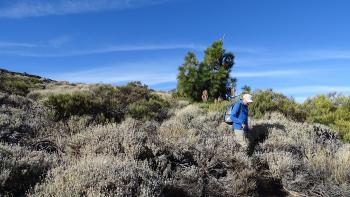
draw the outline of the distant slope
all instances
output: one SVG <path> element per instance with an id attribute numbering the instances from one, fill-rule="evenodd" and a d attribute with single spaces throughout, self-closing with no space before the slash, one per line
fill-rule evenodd
<path id="1" fill-rule="evenodd" d="M 35 75 L 29 74 L 25 72 L 23 73 L 10 71 L 5 69 L 0 68 L 0 74 L 7 74 L 15 76 L 15 75 L 19 76 L 30 77 L 41 79 L 42 77 Z"/>
<path id="2" fill-rule="evenodd" d="M 47 85 L 52 83 L 56 83 L 57 81 L 45 78 L 39 76 L 26 73 L 22 73 L 9 71 L 5 69 L 0 69 L 0 90 L 7 93 L 20 95 L 25 96 L 31 91 L 29 90 L 38 89 L 44 89 Z"/>

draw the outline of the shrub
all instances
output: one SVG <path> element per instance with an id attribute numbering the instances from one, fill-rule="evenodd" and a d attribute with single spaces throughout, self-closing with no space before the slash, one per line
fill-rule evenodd
<path id="1" fill-rule="evenodd" d="M 247 196 L 256 195 L 256 172 L 247 156 L 241 152 L 240 147 L 235 141 L 234 135 L 230 132 L 230 128 L 225 127 L 225 122 L 222 126 L 221 117 L 221 113 L 206 113 L 197 106 L 191 105 L 177 111 L 174 116 L 162 123 L 159 129 L 160 139 L 168 143 L 171 148 L 169 151 L 173 154 L 176 162 L 182 162 L 176 165 L 175 170 L 170 171 L 171 181 L 171 186 L 175 188 L 180 188 L 188 194 L 195 196 L 207 195 L 210 196 L 230 196 L 234 195 Z"/>
<path id="2" fill-rule="evenodd" d="M 250 116 L 254 117 L 255 118 L 259 118 L 263 117 L 264 114 L 268 112 L 279 112 L 283 114 L 289 118 L 291 118 L 298 121 L 304 121 L 306 118 L 306 111 L 301 109 L 303 108 L 292 99 L 287 97 L 282 94 L 277 93 L 273 92 L 270 88 L 270 90 L 264 90 L 266 91 L 259 90 L 253 93 L 253 98 L 254 102 L 249 106 L 249 110 Z"/>
<path id="3" fill-rule="evenodd" d="M 48 170 L 57 164 L 57 159 L 53 156 L 43 152 L 39 151 L 29 151 L 24 148 L 17 146 L 11 146 L 0 143 L 0 196 L 23 196 L 30 188 L 36 186 L 34 185 L 38 183 L 45 177 Z"/>
<path id="4" fill-rule="evenodd" d="M 124 86 L 119 87 L 120 93 L 121 93 L 120 95 L 123 99 L 121 100 L 125 100 L 126 103 L 131 103 L 144 99 L 148 100 L 150 96 L 150 90 L 149 90 L 147 85 L 142 85 L 141 82 L 131 82 Z"/>
<path id="5" fill-rule="evenodd" d="M 45 107 L 31 100 L 24 97 L 14 95 L 0 94 L 0 100 L 2 105 L 0 108 L 0 140 L 4 142 L 13 143 L 19 143 L 25 146 L 29 142 L 31 138 L 35 137 L 39 130 L 48 127 L 52 124 L 47 115 L 48 111 Z"/>
<path id="6" fill-rule="evenodd" d="M 162 121 L 167 118 L 168 114 L 167 114 L 169 106 L 169 103 L 155 96 L 151 96 L 153 97 L 148 100 L 143 100 L 137 101 L 131 104 L 128 108 L 128 114 L 132 117 L 141 120 L 151 120 Z"/>
<path id="7" fill-rule="evenodd" d="M 113 121 L 120 122 L 126 114 L 128 114 L 135 118 L 148 120 L 153 119 L 160 121 L 166 118 L 169 106 L 169 104 L 158 96 L 156 95 L 152 95 L 148 88 L 136 82 L 134 83 L 129 83 L 127 86 L 115 87 L 108 85 L 99 85 L 92 87 L 91 91 L 87 92 L 76 92 L 68 94 L 62 94 L 50 95 L 45 102 L 45 105 L 53 110 L 53 117 L 57 120 L 65 120 L 72 116 L 90 115 L 94 117 L 95 120 L 100 122 Z"/>
<path id="8" fill-rule="evenodd" d="M 329 125 L 334 122 L 336 117 L 335 118 L 334 113 L 337 109 L 337 108 L 330 98 L 329 98 L 325 95 L 321 95 L 310 99 L 306 100 L 304 104 L 305 108 L 307 108 L 309 112 L 308 119 L 308 121 L 313 122 L 321 123 L 327 125 Z"/>
<path id="9" fill-rule="evenodd" d="M 266 160 L 274 176 L 282 178 L 283 185 L 288 189 L 294 191 L 301 192 L 309 196 L 312 196 L 321 193 L 328 196 L 348 196 L 350 193 L 349 186 L 350 176 L 349 178 L 350 155 L 345 152 L 349 149 L 348 144 L 342 144 L 328 127 L 317 124 L 311 124 L 299 123 L 288 120 L 283 115 L 277 114 L 271 114 L 260 120 L 252 123 L 253 128 L 252 132 L 258 132 L 255 127 L 260 130 L 265 130 L 266 140 L 257 146 L 256 149 L 261 160 Z"/>
<path id="10" fill-rule="evenodd" d="M 350 97 L 347 97 L 334 94 L 328 95 L 320 95 L 309 99 L 304 102 L 303 107 L 308 111 L 307 122 L 313 122 L 320 123 L 331 127 L 337 131 L 338 131 L 343 140 L 350 141 Z"/>
<path id="11" fill-rule="evenodd" d="M 0 105 L 3 105 L 8 107 L 19 108 L 29 108 L 31 105 L 32 107 L 32 100 L 29 99 L 25 97 L 13 94 L 4 93 L 0 92 Z"/>
<path id="12" fill-rule="evenodd" d="M 24 76 L 7 74 L 8 73 L 0 73 L 0 91 L 5 92 L 11 94 L 18 94 L 16 95 L 26 96 L 30 91 L 32 89 L 38 88 L 42 88 L 44 84 L 41 80 L 37 78 Z"/>
<path id="13" fill-rule="evenodd" d="M 163 138 L 171 141 L 176 140 L 183 138 L 186 139 L 191 140 L 190 136 L 194 133 L 190 130 L 190 124 L 193 119 L 197 116 L 203 115 L 204 111 L 199 109 L 197 106 L 190 105 L 186 107 L 175 112 L 175 116 L 164 122 L 161 126 L 159 130 L 160 134 Z"/>
<path id="14" fill-rule="evenodd" d="M 120 124 L 115 124 L 115 123 L 103 125 L 98 125 L 87 128 L 86 131 L 77 134 L 71 137 L 67 143 L 66 151 L 71 155 L 77 157 L 82 157 L 92 155 L 106 155 L 131 158 L 136 160 L 146 156 L 150 150 L 151 147 L 156 146 L 153 144 L 158 144 L 158 139 L 157 132 L 158 123 L 154 122 L 143 122 L 128 118 Z"/>
<path id="15" fill-rule="evenodd" d="M 340 135 L 342 139 L 348 142 L 350 142 L 350 120 L 336 120 L 333 126 L 332 127 L 339 131 L 339 135 Z"/>
<path id="16" fill-rule="evenodd" d="M 138 163 L 128 160 L 122 160 L 111 157 L 104 156 L 92 157 L 94 158 L 88 157 L 82 159 L 78 162 L 68 166 L 64 166 L 53 169 L 50 173 L 45 183 L 38 185 L 30 196 L 55 196 L 58 194 L 61 196 L 138 196 L 159 196 L 162 188 L 162 181 L 158 174 L 149 169 L 147 163 Z"/>
<path id="17" fill-rule="evenodd" d="M 166 196 L 173 194 L 199 196 L 203 195 L 216 196 L 224 196 L 237 194 L 242 195 L 251 195 L 255 193 L 255 170 L 252 168 L 248 157 L 240 152 L 233 135 L 223 135 L 215 130 L 220 124 L 216 113 L 212 113 L 207 115 L 197 107 L 189 106 L 184 109 L 178 111 L 175 119 L 165 121 L 159 129 L 159 123 L 139 121 L 128 118 L 120 124 L 97 125 L 89 128 L 87 131 L 74 135 L 68 144 L 67 153 L 82 161 L 86 158 L 100 158 L 105 156 L 108 158 L 117 158 L 120 162 L 128 160 L 128 164 L 136 161 L 142 163 L 147 161 L 149 167 L 148 172 L 157 173 L 161 177 L 153 177 L 160 181 L 160 186 L 161 195 Z M 169 123 L 179 125 L 185 124 L 184 133 L 174 138 L 166 134 Z M 105 180 L 105 173 L 99 173 L 94 180 Z M 130 173 L 131 167 L 124 169 L 119 169 L 121 174 Z M 186 133 L 192 133 L 192 140 L 187 139 L 190 134 Z M 90 190 L 98 192 L 100 188 L 94 188 Z M 51 180 L 45 187 L 54 184 Z M 82 193 L 91 191 L 85 188 Z M 57 173 L 54 177 L 61 176 Z M 170 138 L 169 142 L 166 138 Z M 65 170 L 57 170 L 61 172 Z"/>
<path id="18" fill-rule="evenodd" d="M 9 82 L 5 83 L 5 86 L 8 86 L 9 90 L 13 93 L 21 95 L 26 95 L 30 92 L 29 91 L 30 86 L 26 83 L 23 81 L 12 81 L 14 82 Z"/>
<path id="19" fill-rule="evenodd" d="M 67 119 L 71 116 L 76 115 L 83 115 L 88 114 L 97 115 L 98 112 L 100 107 L 94 100 L 91 94 L 77 92 L 79 93 L 67 94 L 51 95 L 47 100 L 45 103 L 46 106 L 51 108 L 54 112 L 53 116 L 54 116 L 55 120 Z"/>

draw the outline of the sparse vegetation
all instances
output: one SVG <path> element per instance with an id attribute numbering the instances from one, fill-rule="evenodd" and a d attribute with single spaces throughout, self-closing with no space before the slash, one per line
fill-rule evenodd
<path id="1" fill-rule="evenodd" d="M 252 113 L 250 121 L 249 146 L 247 151 L 236 142 L 230 126 L 222 122 L 223 112 L 230 102 L 220 101 L 213 102 L 209 99 L 202 103 L 192 103 L 182 97 L 172 97 L 169 93 L 152 92 L 148 87 L 137 82 L 130 83 L 124 86 L 73 84 L 42 80 L 38 82 L 35 77 L 31 83 L 41 85 L 36 87 L 31 86 L 26 93 L 20 89 L 6 83 L 1 84 L 0 103 L 0 196 L 177 196 L 307 196 L 350 196 L 350 144 L 340 139 L 349 139 L 349 97 L 334 95 L 311 97 L 303 104 L 296 103 L 293 99 L 269 90 L 253 92 L 255 102 L 250 107 Z M 198 96 L 201 100 L 203 89 Z"/>

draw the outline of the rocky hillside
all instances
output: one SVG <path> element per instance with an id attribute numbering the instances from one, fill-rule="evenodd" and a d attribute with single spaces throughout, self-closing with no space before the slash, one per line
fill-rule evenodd
<path id="1" fill-rule="evenodd" d="M 8 81 L 1 84 L 0 103 L 0 196 L 7 196 L 350 196 L 350 145 L 339 140 L 329 128 L 318 124 L 309 124 L 292 121 L 277 113 L 266 114 L 262 119 L 250 121 L 249 150 L 244 149 L 235 141 L 235 137 L 229 126 L 222 122 L 222 113 L 218 111 L 209 112 L 187 101 L 173 98 L 169 95 L 157 93 L 138 83 L 133 83 L 119 87 L 104 85 L 94 85 L 61 83 L 32 76 L 6 72 L 1 72 L 1 79 Z M 10 83 L 23 80 L 32 80 L 33 77 L 40 80 L 31 83 L 26 92 L 20 91 Z"/>

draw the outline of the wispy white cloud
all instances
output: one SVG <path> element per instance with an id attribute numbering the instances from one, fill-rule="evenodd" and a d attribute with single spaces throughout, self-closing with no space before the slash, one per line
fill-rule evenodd
<path id="1" fill-rule="evenodd" d="M 297 103 L 302 103 L 307 99 L 314 96 L 322 94 L 326 94 L 336 92 L 345 95 L 350 95 L 350 86 L 338 86 L 318 85 L 311 85 L 307 86 L 297 86 L 293 87 L 279 88 L 275 89 L 275 91 L 280 92 L 286 95 L 290 95 L 294 97 L 295 101 L 299 102 Z"/>
<path id="2" fill-rule="evenodd" d="M 56 73 L 46 74 L 45 76 L 56 80 L 60 80 L 73 82 L 96 83 L 117 83 L 129 81 L 140 81 L 148 85 L 153 85 L 170 82 L 176 82 L 176 70 L 168 68 L 175 68 L 180 62 L 170 62 L 163 60 L 157 60 L 152 62 L 138 62 L 119 64 L 97 68 L 91 69 L 86 69 L 78 71 L 62 73 Z M 168 69 L 159 69 L 160 67 L 166 68 Z"/>
<path id="3" fill-rule="evenodd" d="M 0 50 L 0 54 L 8 54 L 20 56 L 37 57 L 60 57 L 79 56 L 86 55 L 99 54 L 115 52 L 143 51 L 164 50 L 186 49 L 191 50 L 201 50 L 205 48 L 201 45 L 191 44 L 145 44 L 141 45 L 137 44 L 135 45 L 113 45 L 88 49 L 83 49 L 61 50 L 57 51 L 47 50 L 43 51 L 25 50 L 20 49 L 14 50 Z M 56 47 L 59 44 L 64 44 L 62 43 L 56 43 Z"/>
<path id="4" fill-rule="evenodd" d="M 43 46 L 48 47 L 58 48 L 63 46 L 68 43 L 72 40 L 72 37 L 67 35 L 62 35 L 60 36 L 59 36 L 49 40 L 46 45 Z"/>
<path id="5" fill-rule="evenodd" d="M 0 54 L 8 54 L 20 56 L 37 57 L 63 57 L 78 56 L 116 52 L 141 51 L 163 50 L 184 49 L 199 51 L 206 50 L 207 46 L 203 44 L 193 43 L 162 43 L 128 44 L 124 45 L 116 44 L 100 45 L 91 46 L 91 48 L 74 46 L 77 45 L 72 40 L 74 39 L 68 35 L 62 35 L 46 41 L 35 43 L 0 41 Z M 350 50 L 344 49 L 305 50 L 297 51 L 274 51 L 270 49 L 261 47 L 228 46 L 226 47 L 227 51 L 233 51 L 236 55 L 236 66 L 247 67 L 260 67 L 278 65 L 296 63 L 308 63 L 312 61 L 335 60 L 346 60 L 350 59 Z M 242 73 L 242 77 L 245 77 L 251 74 Z M 68 49 L 63 46 L 70 44 L 71 47 Z M 267 73 L 264 75 L 270 75 L 274 73 Z M 252 76 L 260 76 L 261 73 Z M 282 76 L 287 73 L 282 72 Z"/>
<path id="6" fill-rule="evenodd" d="M 286 64 L 295 63 L 304 63 L 316 61 L 333 60 L 350 60 L 350 50 L 346 49 L 317 49 L 313 50 L 309 49 L 296 51 L 291 50 L 285 51 L 275 51 L 266 49 L 261 51 L 255 51 L 254 55 L 239 57 L 236 61 L 237 65 L 240 65 L 248 67 L 252 67 L 265 66 Z"/>
<path id="7" fill-rule="evenodd" d="M 319 85 L 315 85 L 313 86 L 301 86 L 284 88 L 276 89 L 278 91 L 287 94 L 291 95 L 302 94 L 306 94 L 310 95 L 321 94 L 325 93 L 336 92 L 340 93 L 349 94 L 350 92 L 350 86 L 329 86 Z"/>
<path id="8" fill-rule="evenodd" d="M 45 50 L 49 49 L 53 49 L 61 47 L 68 43 L 72 40 L 72 37 L 67 35 L 60 35 L 62 36 L 55 37 L 47 41 L 34 43 L 26 42 L 3 41 L 0 41 L 0 54 L 3 53 L 7 53 L 8 50 L 8 54 L 16 54 L 16 51 L 20 53 L 24 53 L 28 51 L 34 51 L 40 49 Z"/>
<path id="9" fill-rule="evenodd" d="M 167 0 L 57 0 L 53 1 L 41 0 L 5 0 L 4 6 L 0 8 L 0 17 L 5 18 L 17 18 L 32 17 L 52 15 L 60 15 L 81 13 L 88 12 L 95 12 L 103 10 L 121 9 L 132 8 L 136 7 L 161 3 Z"/>
<path id="10" fill-rule="evenodd" d="M 234 72 L 231 74 L 235 77 L 244 78 L 248 78 L 265 77 L 273 77 L 288 76 L 292 76 L 297 75 L 310 73 L 316 71 L 314 70 L 307 70 L 303 69 L 305 70 L 274 70 L 264 71 L 238 72 Z"/>
<path id="11" fill-rule="evenodd" d="M 318 60 L 337 59 L 350 59 L 350 50 L 344 49 L 319 49 L 315 50 L 307 50 L 303 51 L 295 52 L 295 56 L 302 58 L 306 60 L 314 60 L 314 59 Z"/>
<path id="12" fill-rule="evenodd" d="M 141 45 L 135 44 L 137 45 L 115 45 L 102 47 L 98 48 L 90 49 L 75 50 L 66 52 L 59 54 L 46 54 L 49 56 L 70 56 L 85 55 L 98 54 L 114 52 L 119 52 L 138 51 L 142 51 L 163 50 L 184 49 L 197 49 L 199 50 L 204 48 L 203 46 L 194 44 L 145 44 Z"/>
<path id="13" fill-rule="evenodd" d="M 18 47 L 25 48 L 29 48 L 36 47 L 39 45 L 30 43 L 14 42 L 4 42 L 0 41 L 0 48 L 12 48 L 16 47 L 17 49 Z"/>

